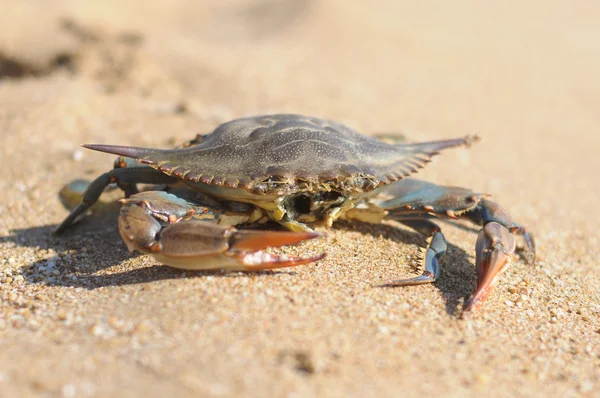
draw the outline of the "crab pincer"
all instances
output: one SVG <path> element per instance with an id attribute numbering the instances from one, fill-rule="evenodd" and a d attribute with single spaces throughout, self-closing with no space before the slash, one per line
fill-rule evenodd
<path id="1" fill-rule="evenodd" d="M 318 232 L 262 231 L 256 230 L 239 230 L 232 226 L 224 226 L 211 221 L 218 220 L 218 215 L 211 212 L 208 208 L 188 202 L 165 192 L 150 191 L 137 194 L 122 200 L 123 205 L 119 218 L 119 231 L 129 250 L 150 254 L 163 263 L 180 269 L 200 270 L 219 269 L 233 271 L 249 271 L 273 269 L 301 265 L 317 261 L 323 258 L 324 254 L 305 257 L 270 254 L 262 250 L 267 248 L 298 244 L 304 241 L 323 236 Z"/>
<path id="2" fill-rule="evenodd" d="M 194 220 L 166 227 L 160 235 L 160 239 L 145 250 L 141 247 L 136 250 L 148 252 L 164 264 L 183 269 L 198 270 L 220 269 L 230 271 L 253 271 L 274 269 L 302 265 L 321 260 L 326 255 L 300 256 L 280 255 L 264 252 L 263 249 L 298 244 L 304 241 L 322 236 L 319 232 L 304 232 L 241 230 L 228 226 L 224 226 Z"/>
<path id="3" fill-rule="evenodd" d="M 477 287 L 474 293 L 465 303 L 462 314 L 478 310 L 490 294 L 498 278 L 508 267 L 511 254 L 515 251 L 516 243 L 514 237 L 507 228 L 496 222 L 488 222 L 482 229 L 479 234 L 476 244 L 476 259 Z"/>

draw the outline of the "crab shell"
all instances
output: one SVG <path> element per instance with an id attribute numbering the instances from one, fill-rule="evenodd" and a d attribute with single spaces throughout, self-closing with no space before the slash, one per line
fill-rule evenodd
<path id="1" fill-rule="evenodd" d="M 208 135 L 196 137 L 187 148 L 167 149 L 157 149 L 104 145 L 84 145 L 88 148 L 133 158 L 178 179 L 215 198 L 253 203 L 259 205 L 300 192 L 337 192 L 347 196 L 362 196 L 380 187 L 408 176 L 424 166 L 441 150 L 450 147 L 470 144 L 476 137 L 403 145 L 385 143 L 375 138 L 362 135 L 354 130 L 336 122 L 292 114 L 282 114 L 238 119 L 221 125 Z"/>

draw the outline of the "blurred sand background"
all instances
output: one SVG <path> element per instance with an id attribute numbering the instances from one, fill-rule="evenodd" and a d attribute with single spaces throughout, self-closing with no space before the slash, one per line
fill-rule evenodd
<path id="1" fill-rule="evenodd" d="M 152 1 L 0 0 L 0 397 L 35 396 L 291 396 L 598 396 L 600 387 L 600 275 L 598 198 L 600 194 L 600 5 L 590 2 L 371 1 L 309 0 Z M 372 287 L 388 279 L 412 274 L 419 236 L 393 223 L 376 226 L 342 223 L 324 239 L 287 250 L 329 255 L 317 265 L 257 274 L 192 273 L 170 269 L 145 256 L 131 257 L 117 233 L 115 208 L 97 221 L 84 222 L 67 235 L 53 238 L 49 232 L 68 214 L 56 197 L 61 186 L 72 178 L 92 178 L 112 167 L 113 157 L 80 149 L 80 142 L 169 147 L 238 116 L 290 112 L 338 120 L 367 133 L 400 133 L 415 141 L 479 134 L 483 141 L 470 149 L 448 151 L 419 175 L 437 183 L 459 185 L 490 193 L 538 238 L 538 264 L 533 270 L 516 258 L 479 315 L 469 320 L 457 319 L 462 302 L 475 289 L 474 233 L 445 223 L 441 225 L 450 244 L 438 284 L 398 290 Z"/>

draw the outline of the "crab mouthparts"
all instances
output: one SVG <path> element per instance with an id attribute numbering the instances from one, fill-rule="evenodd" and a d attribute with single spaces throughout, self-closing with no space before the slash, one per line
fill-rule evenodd
<path id="1" fill-rule="evenodd" d="M 260 250 L 259 251 L 251 252 L 241 253 L 239 258 L 242 263 L 243 264 L 254 269 L 258 269 L 264 267 L 266 269 L 281 268 L 305 264 L 318 261 L 325 257 L 325 253 L 313 256 L 293 256 L 282 254 L 280 255 L 267 253 Z"/>

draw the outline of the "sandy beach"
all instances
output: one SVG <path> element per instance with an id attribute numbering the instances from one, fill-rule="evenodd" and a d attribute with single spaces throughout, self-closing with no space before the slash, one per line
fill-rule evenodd
<path id="1" fill-rule="evenodd" d="M 0 397 L 71 397 L 164 396 L 251 397 L 538 396 L 598 396 L 600 388 L 600 217 L 596 212 L 600 190 L 600 4 L 550 1 L 446 2 L 307 0 L 151 1 L 0 0 L 0 379 Z M 478 134 L 482 141 L 468 149 L 447 150 L 417 176 L 436 183 L 461 186 L 488 193 L 535 235 L 538 253 L 535 268 L 516 256 L 480 312 L 460 320 L 462 304 L 476 288 L 475 245 L 477 230 L 465 223 L 440 223 L 449 244 L 439 281 L 431 285 L 394 289 L 374 287 L 387 280 L 413 275 L 421 237 L 392 221 L 379 225 L 339 222 L 322 238 L 280 250 L 284 253 L 328 254 L 316 264 L 260 273 L 185 272 L 164 266 L 149 256 L 131 255 L 117 232 L 118 191 L 103 196 L 103 207 L 63 236 L 52 236 L 51 232 L 68 213 L 57 197 L 62 186 L 74 178 L 92 179 L 111 168 L 114 157 L 80 148 L 84 142 L 169 148 L 234 118 L 269 113 L 297 113 L 339 121 L 366 134 L 397 134 L 416 142 Z"/>

